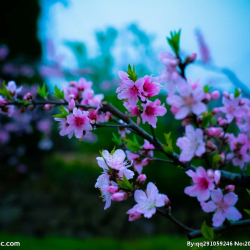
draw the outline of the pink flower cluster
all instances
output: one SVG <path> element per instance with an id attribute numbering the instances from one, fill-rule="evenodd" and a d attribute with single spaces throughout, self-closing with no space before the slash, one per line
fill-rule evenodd
<path id="1" fill-rule="evenodd" d="M 147 165 L 152 159 L 153 155 L 153 151 L 152 151 L 155 147 L 146 140 L 143 141 L 145 142 L 144 144 L 141 148 L 141 150 L 137 153 L 133 153 L 128 150 L 126 152 L 128 160 L 130 160 L 132 163 L 133 161 L 134 170 L 141 174 L 143 167 Z M 144 158 L 145 157 L 147 158 Z"/>
<path id="2" fill-rule="evenodd" d="M 208 212 L 215 212 L 213 218 L 213 226 L 219 226 L 223 223 L 226 218 L 232 220 L 239 220 L 243 216 L 239 212 L 234 206 L 238 199 L 237 194 L 233 193 L 234 189 L 233 185 L 226 186 L 224 192 L 224 197 L 222 190 L 218 188 L 220 181 L 221 174 L 219 170 L 214 171 L 210 169 L 206 171 L 203 167 L 198 167 L 196 171 L 190 170 L 186 171 L 186 174 L 192 178 L 193 185 L 185 188 L 184 193 L 192 197 L 196 197 L 201 204 L 203 211 Z M 211 197 L 210 201 L 207 200 Z"/>
<path id="3" fill-rule="evenodd" d="M 131 114 L 131 116 L 139 116 L 141 115 L 143 123 L 147 122 L 155 128 L 156 128 L 157 116 L 162 116 L 166 114 L 167 110 L 164 106 L 164 103 L 162 106 L 160 100 L 156 99 L 154 102 L 147 100 L 150 98 L 159 94 L 160 90 L 163 87 L 158 83 L 153 81 L 151 76 L 145 76 L 134 81 L 130 79 L 127 73 L 122 71 L 118 72 L 120 78 L 122 82 L 121 86 L 117 88 L 116 93 L 118 93 L 118 99 L 125 100 L 124 105 L 128 110 Z M 143 107 L 143 112 L 137 104 L 140 99 L 142 102 L 141 106 Z"/>

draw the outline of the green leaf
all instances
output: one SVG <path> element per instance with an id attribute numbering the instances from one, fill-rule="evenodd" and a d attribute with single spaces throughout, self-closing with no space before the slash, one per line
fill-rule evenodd
<path id="1" fill-rule="evenodd" d="M 67 118 L 67 117 L 69 114 L 66 109 L 65 109 L 63 105 L 60 106 L 62 107 L 58 107 L 61 112 L 61 113 L 54 115 L 53 116 L 53 117 L 58 118 Z"/>
<path id="2" fill-rule="evenodd" d="M 28 101 L 25 101 L 24 99 L 23 104 L 26 105 L 31 105 L 32 103 Z"/>
<path id="3" fill-rule="evenodd" d="M 50 92 L 46 92 L 46 87 L 45 82 L 42 87 L 38 86 L 38 92 L 37 92 L 42 98 L 46 99 L 49 93 Z"/>
<path id="4" fill-rule="evenodd" d="M 222 158 L 221 155 L 220 156 L 218 152 L 216 152 L 213 156 L 212 163 L 212 167 L 215 168 L 217 167 L 219 162 L 220 162 Z"/>
<path id="5" fill-rule="evenodd" d="M 214 240 L 214 233 L 213 229 L 209 227 L 206 225 L 206 221 L 205 220 L 202 224 L 201 231 L 204 238 L 206 238 L 206 239 L 211 241 Z"/>
<path id="6" fill-rule="evenodd" d="M 170 46 L 174 52 L 174 53 L 178 55 L 179 54 L 180 46 L 180 38 L 181 30 L 177 31 L 179 32 L 174 32 L 176 31 L 172 32 L 171 30 L 170 35 L 170 37 L 167 37 L 167 40 Z"/>
<path id="7" fill-rule="evenodd" d="M 57 86 L 54 87 L 55 93 L 54 91 L 53 95 L 55 98 L 64 100 L 64 91 L 60 90 Z"/>
<path id="8" fill-rule="evenodd" d="M 130 183 L 124 174 L 123 175 L 123 181 L 117 181 L 117 183 L 121 188 L 131 190 L 133 189 L 133 183 Z"/>
<path id="9" fill-rule="evenodd" d="M 246 189 L 248 194 L 249 194 L 250 197 L 250 190 L 248 189 Z"/>
<path id="10" fill-rule="evenodd" d="M 134 65 L 132 70 L 130 63 L 128 66 L 127 75 L 128 73 L 128 78 L 133 81 L 135 82 L 137 80 L 138 76 L 137 74 L 136 76 L 135 67 Z"/>
<path id="11" fill-rule="evenodd" d="M 163 147 L 164 151 L 168 153 L 172 153 L 174 150 L 172 144 L 172 139 L 170 139 L 171 135 L 171 132 L 167 133 L 169 134 L 164 133 L 165 138 L 166 142 L 167 145 L 164 144 Z"/>
<path id="12" fill-rule="evenodd" d="M 237 98 L 242 92 L 237 89 L 235 89 L 234 97 Z"/>
<path id="13" fill-rule="evenodd" d="M 69 115 L 69 114 L 63 105 L 61 105 L 61 107 L 62 108 L 58 107 L 60 111 L 64 114 Z"/>
<path id="14" fill-rule="evenodd" d="M 207 127 L 211 120 L 213 113 L 212 115 L 212 111 L 208 111 L 210 112 L 203 112 L 202 115 L 203 116 L 202 123 L 202 127 L 205 128 Z"/>
<path id="15" fill-rule="evenodd" d="M 204 86 L 204 91 L 205 93 L 209 93 L 212 88 L 211 86 L 207 85 Z"/>
<path id="16" fill-rule="evenodd" d="M 137 141 L 136 139 L 136 142 L 131 140 L 132 139 L 122 138 L 123 141 L 127 143 L 126 144 L 127 148 L 131 150 L 131 152 L 139 151 L 140 150 L 140 146 Z"/>
<path id="17" fill-rule="evenodd" d="M 60 114 L 53 115 L 53 117 L 58 118 L 65 118 L 63 119 L 67 118 L 67 115 L 62 113 Z"/>
<path id="18" fill-rule="evenodd" d="M 3 81 L 3 86 L 0 90 L 0 95 L 4 96 L 8 98 L 10 101 L 12 98 L 12 97 L 6 86 L 5 81 Z"/>
<path id="19" fill-rule="evenodd" d="M 115 151 L 116 148 L 115 145 L 111 152 L 111 155 L 113 155 Z"/>
<path id="20" fill-rule="evenodd" d="M 119 139 L 113 131 L 112 135 L 113 135 L 112 141 L 113 141 L 119 145 L 123 144 L 122 143 L 122 139 L 120 135 Z"/>
<path id="21" fill-rule="evenodd" d="M 250 210 L 246 209 L 242 209 L 249 215 L 250 215 Z"/>

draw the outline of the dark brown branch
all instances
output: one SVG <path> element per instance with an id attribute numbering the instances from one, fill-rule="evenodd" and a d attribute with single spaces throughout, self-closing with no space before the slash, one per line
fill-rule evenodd
<path id="1" fill-rule="evenodd" d="M 195 231 L 195 230 L 188 227 L 183 224 L 173 217 L 171 214 L 162 212 L 161 210 L 157 209 L 157 211 L 156 212 L 161 215 L 173 222 L 174 224 L 182 228 L 186 231 L 188 232 L 192 232 Z"/>
<path id="2" fill-rule="evenodd" d="M 226 230 L 234 228 L 246 227 L 250 225 L 250 220 L 243 220 L 241 221 L 233 222 L 228 225 L 223 225 L 219 227 L 214 227 L 212 228 L 214 232 L 215 233 L 219 233 Z M 194 230 L 188 234 L 188 239 L 190 240 L 196 238 L 202 237 L 202 235 L 201 230 Z"/>

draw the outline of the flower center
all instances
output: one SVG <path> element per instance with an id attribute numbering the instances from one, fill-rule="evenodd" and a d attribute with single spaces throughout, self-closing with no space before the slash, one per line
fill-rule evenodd
<path id="1" fill-rule="evenodd" d="M 76 127 L 79 127 L 83 125 L 84 123 L 83 119 L 80 117 L 75 117 L 75 123 Z"/>
<path id="2" fill-rule="evenodd" d="M 195 104 L 195 101 L 192 96 L 188 97 L 185 97 L 184 99 L 186 106 L 191 106 Z"/>
<path id="3" fill-rule="evenodd" d="M 137 87 L 134 85 L 130 90 L 130 94 L 135 96 L 139 95 L 139 91 Z"/>
<path id="4" fill-rule="evenodd" d="M 203 189 L 208 189 L 208 182 L 206 178 L 200 178 L 198 184 L 199 188 L 205 190 Z"/>
<path id="5" fill-rule="evenodd" d="M 153 116 L 154 115 L 154 111 L 155 109 L 153 107 L 147 106 L 145 112 L 148 116 Z"/>

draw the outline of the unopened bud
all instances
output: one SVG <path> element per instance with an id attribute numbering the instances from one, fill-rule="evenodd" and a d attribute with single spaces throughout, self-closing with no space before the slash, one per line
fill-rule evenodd
<path id="1" fill-rule="evenodd" d="M 32 111 L 36 108 L 35 107 L 34 105 L 30 105 L 29 108 L 30 111 Z"/>
<path id="2" fill-rule="evenodd" d="M 208 177 L 212 179 L 213 177 L 214 179 L 214 171 L 212 169 L 208 169 L 207 172 Z"/>
<path id="3" fill-rule="evenodd" d="M 24 113 L 26 109 L 23 107 L 21 108 L 20 108 L 19 112 L 22 113 Z"/>
<path id="4" fill-rule="evenodd" d="M 206 132 L 208 135 L 215 137 L 215 136 L 219 136 L 221 134 L 222 130 L 222 128 L 212 127 L 211 127 L 207 129 Z"/>
<path id="5" fill-rule="evenodd" d="M 216 113 L 220 112 L 220 108 L 215 108 L 212 110 L 213 114 L 218 114 Z"/>
<path id="6" fill-rule="evenodd" d="M 211 98 L 214 99 L 219 99 L 220 97 L 220 92 L 217 90 L 213 91 L 211 93 Z"/>
<path id="7" fill-rule="evenodd" d="M 196 60 L 197 54 L 196 53 L 192 53 L 186 58 L 185 63 L 185 64 L 192 63 Z"/>
<path id="8" fill-rule="evenodd" d="M 192 119 L 186 118 L 182 121 L 181 125 L 182 123 L 182 127 L 183 125 L 184 127 L 190 124 L 191 124 L 192 121 L 190 120 Z"/>
<path id="9" fill-rule="evenodd" d="M 211 96 L 210 93 L 205 93 L 204 98 L 204 100 L 208 102 L 209 101 L 211 100 Z"/>
<path id="10" fill-rule="evenodd" d="M 119 190 L 119 187 L 117 186 L 109 186 L 107 191 L 110 193 L 114 194 L 115 193 Z"/>
<path id="11" fill-rule="evenodd" d="M 111 199 L 111 200 L 119 202 L 120 201 L 126 200 L 128 198 L 128 194 L 126 192 L 122 191 L 120 192 L 119 192 L 112 194 Z"/>
<path id="12" fill-rule="evenodd" d="M 224 97 L 229 98 L 229 96 L 228 92 L 224 91 L 223 94 Z"/>
<path id="13" fill-rule="evenodd" d="M 28 102 L 32 101 L 33 98 L 31 93 L 27 93 L 25 94 L 23 99 L 26 101 L 30 101 Z"/>
<path id="14" fill-rule="evenodd" d="M 69 112 L 72 113 L 74 108 L 75 108 L 75 103 L 74 99 L 71 99 L 68 106 L 69 108 Z"/>
<path id="15" fill-rule="evenodd" d="M 143 185 L 145 182 L 147 178 L 145 174 L 141 174 L 137 177 L 136 182 L 136 184 L 139 186 Z"/>
<path id="16" fill-rule="evenodd" d="M 218 185 L 220 183 L 221 173 L 219 170 L 216 170 L 214 173 L 214 179 L 216 184 Z"/>
<path id="17" fill-rule="evenodd" d="M 224 193 L 234 192 L 235 188 L 235 186 L 233 185 L 227 185 L 224 190 Z"/>
<path id="18" fill-rule="evenodd" d="M 52 109 L 53 108 L 52 104 L 45 104 L 44 107 L 44 109 L 48 111 Z"/>

